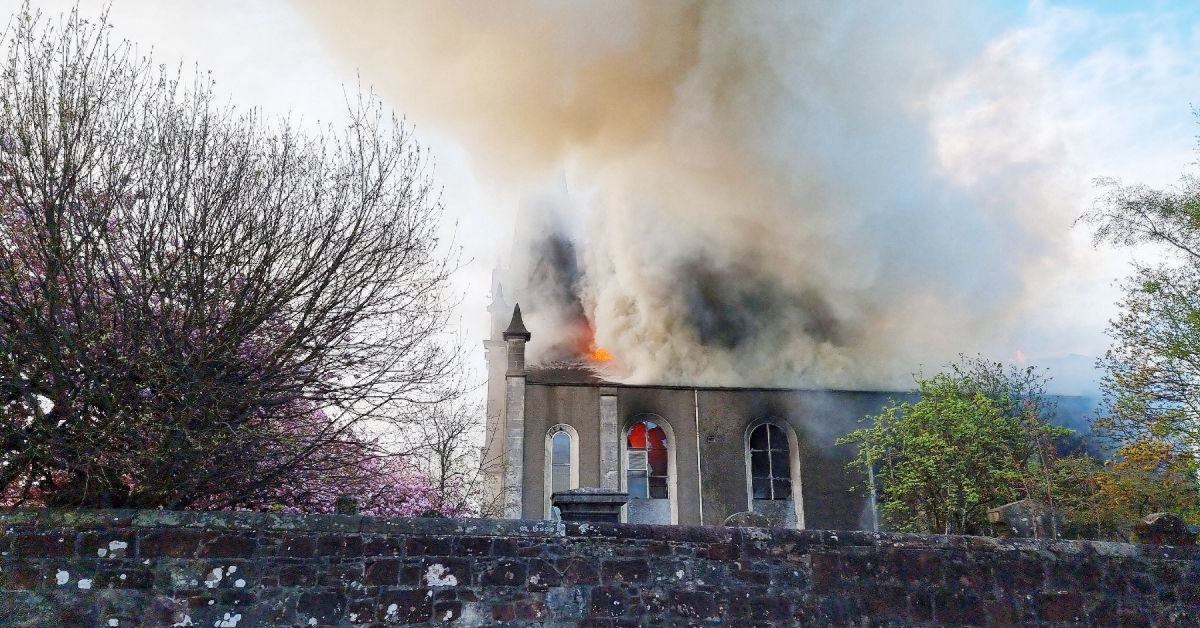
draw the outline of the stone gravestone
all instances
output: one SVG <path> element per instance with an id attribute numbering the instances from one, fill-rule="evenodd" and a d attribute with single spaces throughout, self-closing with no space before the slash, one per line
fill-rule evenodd
<path id="1" fill-rule="evenodd" d="M 1180 515 L 1172 513 L 1153 513 L 1132 527 L 1131 532 L 1137 543 L 1164 545 L 1197 545 L 1197 526 L 1188 524 Z"/>
<path id="2" fill-rule="evenodd" d="M 723 524 L 727 527 L 742 527 L 765 528 L 772 527 L 770 517 L 760 513 L 747 511 L 736 513 L 728 517 Z"/>
<path id="3" fill-rule="evenodd" d="M 1002 537 L 1015 537 L 1049 539 L 1059 538 L 1066 519 L 1059 513 L 1052 513 L 1047 506 L 1036 500 L 1026 499 L 1000 506 L 988 510 L 988 519 L 996 528 L 996 533 Z"/>
<path id="4" fill-rule="evenodd" d="M 629 493 L 602 488 L 579 488 L 552 493 L 551 498 L 553 506 L 559 509 L 561 521 L 608 523 L 620 523 L 620 509 L 629 501 Z"/>

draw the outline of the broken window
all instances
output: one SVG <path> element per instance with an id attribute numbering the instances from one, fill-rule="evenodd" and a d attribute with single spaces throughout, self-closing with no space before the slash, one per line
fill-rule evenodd
<path id="1" fill-rule="evenodd" d="M 788 440 L 785 433 L 779 426 L 764 424 L 755 428 L 750 435 L 749 448 L 751 479 L 753 499 L 760 500 L 787 500 L 792 498 L 790 453 Z"/>
<path id="2" fill-rule="evenodd" d="M 627 488 L 631 498 L 650 499 L 669 499 L 668 479 L 668 442 L 666 434 L 662 427 L 651 421 L 642 421 L 630 427 L 627 438 Z"/>

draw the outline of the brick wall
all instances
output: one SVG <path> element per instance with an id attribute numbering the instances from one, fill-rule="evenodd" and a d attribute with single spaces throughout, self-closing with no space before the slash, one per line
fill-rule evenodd
<path id="1" fill-rule="evenodd" d="M 981 538 L 837 532 L 639 526 L 565 525 L 531 521 L 419 519 L 145 511 L 16 512 L 0 514 L 0 626 L 200 626 L 204 627 L 454 625 L 566 626 L 719 625 L 739 626 L 1076 625 L 1200 626 L 1200 550 L 1105 543 L 1011 541 Z"/>

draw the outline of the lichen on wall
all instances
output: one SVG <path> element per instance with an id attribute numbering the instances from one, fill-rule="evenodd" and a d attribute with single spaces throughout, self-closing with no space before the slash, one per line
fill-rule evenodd
<path id="1" fill-rule="evenodd" d="M 29 510 L 0 513 L 0 625 L 26 627 L 203 626 L 228 627 L 448 625 L 566 626 L 833 625 L 1053 626 L 1104 625 L 1132 621 L 1141 625 L 1193 625 L 1200 613 L 1200 549 L 1183 547 L 846 532 L 556 523 L 526 520 L 384 519 L 356 516 L 292 516 L 245 513 Z"/>

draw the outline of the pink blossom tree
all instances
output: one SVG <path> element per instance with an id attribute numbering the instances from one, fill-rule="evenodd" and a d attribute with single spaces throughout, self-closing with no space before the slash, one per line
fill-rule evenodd
<path id="1" fill-rule="evenodd" d="M 422 409 L 457 396 L 458 350 L 443 337 L 450 306 L 445 289 L 457 260 L 437 239 L 441 203 L 432 190 L 424 154 L 400 123 L 371 98 L 350 106 L 350 126 L 309 136 L 285 122 L 267 125 L 254 113 L 214 105 L 210 82 L 200 77 L 190 87 L 107 35 L 106 22 L 90 23 L 73 14 L 53 26 L 25 10 L 10 25 L 0 75 L 0 496 L 7 505 L 163 508 L 286 508 L 329 511 L 336 493 L 355 493 L 370 511 L 409 515 L 427 507 L 427 482 L 408 459 L 385 450 L 378 440 L 379 427 L 420 420 Z"/>

